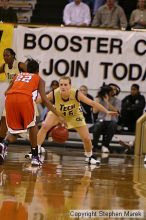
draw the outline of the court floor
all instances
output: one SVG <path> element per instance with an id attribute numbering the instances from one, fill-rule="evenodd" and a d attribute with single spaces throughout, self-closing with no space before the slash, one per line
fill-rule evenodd
<path id="1" fill-rule="evenodd" d="M 42 167 L 31 167 L 30 162 L 24 158 L 24 154 L 29 151 L 29 146 L 16 145 L 9 147 L 5 163 L 0 166 L 0 220 L 58 220 L 81 219 L 129 219 L 133 216 L 136 216 L 132 219 L 146 219 L 146 169 L 143 164 L 143 157 L 136 157 L 132 155 L 116 154 L 111 154 L 109 155 L 101 154 L 96 155 L 101 159 L 101 164 L 99 167 L 95 166 L 89 166 L 85 164 L 83 150 L 64 147 L 46 147 L 46 154 L 41 157 L 44 162 Z M 142 216 L 145 211 L 145 217 Z"/>

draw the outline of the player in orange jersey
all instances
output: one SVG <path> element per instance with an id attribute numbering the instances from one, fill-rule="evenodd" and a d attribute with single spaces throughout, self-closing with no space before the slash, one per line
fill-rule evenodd
<path id="1" fill-rule="evenodd" d="M 0 162 L 3 163 L 5 156 L 7 147 L 9 143 L 16 141 L 18 134 L 29 130 L 29 137 L 31 145 L 32 157 L 31 164 L 36 166 L 41 165 L 41 162 L 38 155 L 37 138 L 37 128 L 35 118 L 34 101 L 37 96 L 37 91 L 39 92 L 42 99 L 47 108 L 53 112 L 58 118 L 61 123 L 64 123 L 64 118 L 57 112 L 53 106 L 48 100 L 45 93 L 45 83 L 43 79 L 38 75 L 39 69 L 39 64 L 33 59 L 28 62 L 27 67 L 27 73 L 21 73 L 16 76 L 15 77 L 12 82 L 8 88 L 6 92 L 6 100 L 5 104 L 6 114 L 6 119 L 9 133 L 4 140 L 0 144 Z"/>

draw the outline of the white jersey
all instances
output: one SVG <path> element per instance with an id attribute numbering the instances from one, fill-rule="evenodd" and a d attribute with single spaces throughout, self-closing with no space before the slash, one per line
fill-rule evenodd
<path id="1" fill-rule="evenodd" d="M 9 83 L 10 83 L 14 76 L 20 72 L 19 67 L 19 62 L 16 60 L 14 60 L 13 65 L 11 69 L 7 66 L 9 65 L 5 63 L 4 66 L 4 72 L 6 76 L 6 80 L 2 82 L 0 82 L 0 120 L 1 118 L 2 115 L 5 116 L 4 106 L 5 102 L 5 96 L 4 94 L 7 88 Z"/>
<path id="2" fill-rule="evenodd" d="M 6 80 L 7 78 L 8 83 L 10 83 L 16 74 L 20 73 L 19 66 L 19 62 L 16 60 L 14 60 L 12 68 L 9 68 L 8 64 L 5 63 L 4 66 L 4 71 L 6 75 Z"/>

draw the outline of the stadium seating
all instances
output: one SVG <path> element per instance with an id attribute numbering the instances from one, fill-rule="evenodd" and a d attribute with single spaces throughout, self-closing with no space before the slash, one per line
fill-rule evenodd
<path id="1" fill-rule="evenodd" d="M 13 8 L 17 13 L 18 21 L 18 23 L 28 23 L 30 22 L 30 18 L 32 15 L 32 13 L 36 3 L 36 0 L 23 0 L 25 1 L 17 0 L 10 0 L 9 2 L 9 6 Z M 0 7 L 2 3 L 0 1 Z"/>
<path id="2" fill-rule="evenodd" d="M 31 23 L 44 24 L 61 24 L 62 22 L 63 10 L 68 1 L 66 0 L 55 0 L 51 1 L 43 0 L 38 0 L 33 11 L 33 14 L 31 18 Z"/>

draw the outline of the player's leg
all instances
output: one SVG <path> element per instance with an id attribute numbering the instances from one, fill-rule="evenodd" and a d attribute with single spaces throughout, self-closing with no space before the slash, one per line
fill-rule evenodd
<path id="1" fill-rule="evenodd" d="M 58 124 L 58 119 L 52 112 L 51 114 L 49 113 L 46 118 L 44 122 L 43 121 L 42 126 L 39 131 L 37 135 L 36 136 L 37 138 L 35 139 L 35 135 L 37 131 L 37 128 L 35 127 L 31 127 L 29 130 L 29 134 L 32 148 L 30 153 L 26 154 L 25 157 L 26 158 L 32 158 L 31 164 L 34 166 L 37 165 L 41 165 L 42 161 L 40 160 L 41 156 L 39 151 L 42 147 L 41 146 L 44 141 L 46 137 L 47 132 L 54 126 Z M 38 155 L 39 152 L 39 157 Z"/>
<path id="2" fill-rule="evenodd" d="M 34 104 L 31 98 L 31 97 L 25 95 L 21 95 L 24 102 L 23 105 L 20 103 L 18 103 L 18 109 L 21 114 L 21 120 L 23 125 L 23 129 L 29 131 L 29 138 L 31 146 L 31 151 L 32 157 L 31 164 L 34 166 L 38 166 L 42 164 L 42 163 L 38 154 L 37 137 L 37 133 L 38 131 L 36 123 L 36 111 L 34 107 Z M 24 106 L 27 106 L 27 112 L 24 107 Z"/>
<path id="3" fill-rule="evenodd" d="M 35 148 L 37 145 L 37 134 L 38 130 L 36 125 L 34 126 L 33 126 L 28 129 L 29 133 L 29 138 L 31 145 L 32 148 Z"/>
<path id="4" fill-rule="evenodd" d="M 49 112 L 46 117 L 45 121 L 43 122 L 41 127 L 37 135 L 37 142 L 38 146 L 42 145 L 42 144 L 44 141 L 46 137 L 47 132 L 50 130 L 51 130 L 52 127 L 58 124 L 59 121 L 58 120 L 57 116 L 51 112 Z"/>
<path id="5" fill-rule="evenodd" d="M 30 127 L 29 130 L 29 135 L 31 143 L 32 148 L 30 153 L 26 154 L 25 157 L 26 158 L 32 158 L 31 164 L 34 166 L 37 166 L 42 164 L 41 157 L 42 156 L 38 154 L 38 149 L 41 149 L 41 145 L 45 139 L 47 133 L 51 128 L 57 124 L 58 124 L 58 120 L 56 116 L 53 114 L 48 114 L 45 120 L 42 124 L 42 126 L 37 135 L 37 127 Z"/>
<path id="6" fill-rule="evenodd" d="M 15 115 L 13 114 L 17 113 L 13 110 L 13 106 L 15 107 L 17 106 L 13 105 L 13 99 L 11 99 L 11 95 L 10 97 L 6 98 L 6 103 L 5 101 L 7 116 L 6 120 L 7 118 L 7 120 L 8 129 L 12 130 L 11 129 L 13 126 L 13 122 L 15 118 Z M 0 161 L 1 163 L 5 161 L 4 160 L 6 153 L 7 147 L 9 143 L 13 143 L 16 139 L 18 137 L 14 135 L 10 132 L 9 132 L 7 136 L 5 138 L 0 144 Z"/>
<path id="7" fill-rule="evenodd" d="M 7 128 L 5 116 L 3 116 L 1 117 L 0 128 L 0 143 L 5 137 L 7 132 Z"/>
<path id="8" fill-rule="evenodd" d="M 5 96 L 4 93 L 8 86 L 8 82 L 4 81 L 1 81 L 0 84 L 0 123 L 1 121 L 0 126 L 0 142 L 5 138 L 7 130 L 7 128 L 4 115 L 5 100 Z"/>
<path id="9" fill-rule="evenodd" d="M 42 165 L 43 161 L 42 162 L 41 157 L 38 153 L 37 138 L 37 134 L 38 130 L 36 125 L 34 126 L 33 126 L 28 129 L 29 131 L 29 138 L 31 145 L 31 155 L 30 157 L 32 158 L 31 163 L 32 166 L 38 166 Z M 26 158 L 26 155 L 25 156 Z"/>
<path id="10" fill-rule="evenodd" d="M 11 143 L 12 143 L 16 141 L 17 137 L 17 135 L 12 134 L 8 133 L 4 140 L 0 143 L 0 163 L 1 165 L 4 161 L 5 157 L 7 153 L 7 148 L 10 142 Z"/>
<path id="11" fill-rule="evenodd" d="M 75 129 L 79 134 L 84 144 L 85 155 L 86 157 L 85 161 L 90 164 L 100 164 L 100 161 L 98 160 L 93 156 L 92 149 L 93 148 L 90 136 L 89 131 L 86 125 L 76 128 Z"/>

